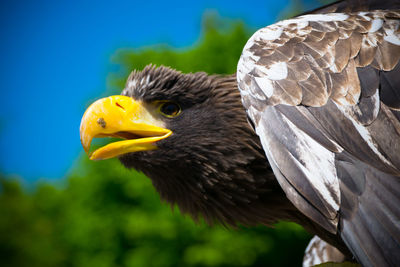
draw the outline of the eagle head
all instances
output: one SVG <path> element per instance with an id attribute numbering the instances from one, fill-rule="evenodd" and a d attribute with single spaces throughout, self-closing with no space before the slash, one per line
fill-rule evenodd
<path id="1" fill-rule="evenodd" d="M 177 204 L 181 210 L 196 219 L 201 215 L 210 223 L 217 221 L 230 225 L 243 224 L 270 223 L 275 220 L 274 212 L 267 210 L 266 202 L 279 207 L 276 203 L 281 201 L 283 193 L 273 176 L 262 149 L 258 138 L 248 122 L 241 101 L 235 76 L 210 76 L 202 72 L 187 74 L 165 67 L 156 67 L 149 65 L 141 71 L 133 71 L 128 78 L 125 88 L 120 96 L 113 96 L 98 100 L 89 107 L 82 118 L 81 127 L 81 139 L 84 149 L 89 152 L 91 140 L 96 137 L 118 137 L 124 140 L 111 143 L 89 154 L 93 160 L 117 157 L 125 167 L 137 169 L 147 175 L 163 199 L 172 204 Z"/>

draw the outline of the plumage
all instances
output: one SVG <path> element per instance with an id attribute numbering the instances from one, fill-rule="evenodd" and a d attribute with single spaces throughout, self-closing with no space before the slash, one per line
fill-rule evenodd
<path id="1" fill-rule="evenodd" d="M 325 262 L 341 262 L 345 260 L 344 255 L 338 250 L 334 247 L 322 240 L 318 236 L 314 236 L 307 247 L 305 251 L 305 255 L 303 261 L 303 266 L 305 267 L 318 265 Z"/>
<path id="2" fill-rule="evenodd" d="M 316 15 L 308 15 L 293 19 L 291 23 L 297 23 L 298 35 L 306 35 L 313 31 L 336 32 L 329 36 L 329 42 L 323 38 L 318 42 L 303 42 L 304 56 L 297 64 L 297 68 L 309 73 L 305 82 L 297 78 L 307 76 L 300 71 L 300 75 L 295 76 L 295 81 L 301 85 L 302 95 L 300 106 L 288 102 L 287 97 L 280 97 L 280 86 L 270 90 L 275 93 L 266 97 L 264 107 L 249 114 L 250 118 L 257 112 L 262 115 L 254 119 L 256 132 L 260 137 L 270 163 L 274 162 L 275 167 L 274 171 L 287 196 L 297 208 L 312 218 L 327 230 L 334 232 L 339 231 L 342 238 L 358 260 L 365 265 L 392 265 L 399 262 L 395 255 L 400 253 L 400 247 L 397 238 L 391 238 L 399 233 L 398 216 L 390 214 L 398 203 L 398 198 L 388 193 L 393 202 L 382 206 L 379 218 L 372 210 L 381 199 L 375 193 L 383 194 L 388 190 L 379 183 L 384 180 L 400 196 L 400 169 L 400 132 L 393 129 L 398 129 L 399 120 L 392 117 L 392 111 L 397 112 L 399 100 L 399 50 L 400 46 L 396 44 L 400 22 L 399 11 L 394 10 L 387 12 L 380 10 L 375 11 L 366 9 L 364 13 L 348 11 L 345 15 L 334 13 L 323 19 Z M 247 91 L 248 85 L 241 80 L 252 79 L 251 67 L 260 68 L 261 60 L 247 64 L 246 56 L 253 54 L 248 43 L 238 65 L 238 82 L 240 91 Z M 273 40 L 261 40 L 256 32 L 248 42 L 255 40 L 268 48 Z M 318 123 L 308 126 L 302 115 L 309 112 Z M 332 181 L 340 182 L 340 190 L 325 191 L 332 188 Z M 277 23 L 278 27 L 283 27 L 280 32 L 286 32 L 285 23 Z M 264 61 L 268 61 L 269 55 L 257 55 Z M 381 229 L 382 219 L 386 224 L 386 232 Z M 337 146 L 333 148 L 326 140 L 325 136 Z M 328 174 L 336 174 L 331 179 L 326 180 Z M 243 105 L 247 107 L 253 102 L 248 100 Z M 325 73 L 325 79 L 315 73 Z M 311 140 L 316 141 L 317 146 L 311 146 Z M 251 72 L 242 71 L 242 65 Z M 328 50 L 331 57 L 324 58 Z M 324 170 L 320 175 L 316 170 Z M 373 191 L 379 187 L 382 191 Z M 348 188 L 349 183 L 354 186 Z M 276 127 L 279 122 L 282 126 Z"/>
<path id="3" fill-rule="evenodd" d="M 226 76 L 213 75 L 209 76 L 204 73 L 184 74 L 169 68 L 149 66 L 142 71 L 134 71 L 129 77 L 122 95 L 134 100 L 131 105 L 145 107 L 131 116 L 139 121 L 139 130 L 128 128 L 107 135 L 133 138 L 147 149 L 136 146 L 132 153 L 117 154 L 124 166 L 144 172 L 151 180 L 163 199 L 172 204 L 177 204 L 184 213 L 189 213 L 196 221 L 201 215 L 209 223 L 218 222 L 229 225 L 270 225 L 280 220 L 293 220 L 320 237 L 310 243 L 304 264 L 310 263 L 319 243 L 322 251 L 338 249 L 334 257 L 324 259 L 356 260 L 366 266 L 394 266 L 400 264 L 400 18 L 400 1 L 363 1 L 352 0 L 337 2 L 304 15 L 260 29 L 248 41 L 240 58 L 236 75 Z M 96 137 L 84 127 L 97 117 L 89 112 L 82 121 L 84 147 L 88 150 L 88 138 Z M 169 102 L 181 109 L 172 115 L 161 114 L 159 106 Z M 126 108 L 117 103 L 112 112 L 125 112 Z M 148 143 L 146 138 L 155 135 L 157 143 Z M 101 117 L 108 125 L 113 118 Z"/>

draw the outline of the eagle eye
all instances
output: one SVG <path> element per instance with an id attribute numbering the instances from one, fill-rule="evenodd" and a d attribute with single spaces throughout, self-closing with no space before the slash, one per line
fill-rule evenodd
<path id="1" fill-rule="evenodd" d="M 179 115 L 181 111 L 181 109 L 179 105 L 173 102 L 162 102 L 159 109 L 161 113 L 165 116 L 170 118 L 175 117 Z"/>

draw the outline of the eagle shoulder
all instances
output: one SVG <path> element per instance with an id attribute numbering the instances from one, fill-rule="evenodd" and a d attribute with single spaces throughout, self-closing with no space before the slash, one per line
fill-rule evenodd
<path id="1" fill-rule="evenodd" d="M 359 261 L 366 265 L 385 265 L 396 261 L 400 250 L 399 227 L 395 222 L 400 219 L 398 212 L 400 184 L 400 10 L 374 10 L 362 12 L 311 14 L 279 22 L 259 30 L 248 40 L 238 64 L 237 78 L 243 104 L 261 142 L 267 157 L 277 179 L 290 201 L 302 212 L 332 234 L 338 233 Z M 376 204 L 385 196 L 385 203 Z M 382 231 L 381 223 L 385 225 L 387 231 Z"/>
<path id="2" fill-rule="evenodd" d="M 259 30 L 250 38 L 245 46 L 237 67 L 237 77 L 240 89 L 244 98 L 252 98 L 272 106 L 280 104 L 293 105 L 302 105 L 316 107 L 325 105 L 329 99 L 340 105 L 353 105 L 357 103 L 360 97 L 361 91 L 357 68 L 369 66 L 384 71 L 390 71 L 396 66 L 400 58 L 400 36 L 399 29 L 400 11 L 392 11 L 388 12 L 379 10 L 378 11 L 347 13 L 312 14 L 282 21 Z"/>

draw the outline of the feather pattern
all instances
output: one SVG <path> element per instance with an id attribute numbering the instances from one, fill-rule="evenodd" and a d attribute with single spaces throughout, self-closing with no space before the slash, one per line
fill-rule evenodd
<path id="1" fill-rule="evenodd" d="M 389 266 L 400 262 L 400 213 L 398 207 L 400 203 L 400 46 L 400 10 L 375 10 L 356 12 L 357 8 L 348 10 L 340 3 L 316 11 L 338 12 L 342 13 L 310 14 L 277 23 L 259 30 L 248 40 L 238 64 L 237 79 L 243 103 L 259 137 L 275 175 L 287 196 L 297 208 L 332 234 L 338 233 L 358 260 L 365 266 Z"/>
<path id="2" fill-rule="evenodd" d="M 318 236 L 314 236 L 311 240 L 305 251 L 305 254 L 303 260 L 303 267 L 308 267 L 318 265 L 322 263 L 329 262 L 341 262 L 345 260 L 345 256 L 338 250 L 334 247 L 322 240 Z"/>
<path id="3" fill-rule="evenodd" d="M 359 86 L 360 82 L 356 74 L 357 68 L 371 66 L 379 70 L 390 71 L 396 66 L 400 58 L 400 34 L 399 29 L 400 11 L 393 11 L 389 13 L 382 11 L 372 11 L 360 13 L 335 13 L 320 15 L 307 15 L 277 23 L 259 30 L 248 40 L 238 64 L 238 70 L 237 75 L 240 89 L 246 89 L 246 83 L 259 80 L 258 85 L 263 92 L 269 106 L 281 104 L 295 105 L 299 104 L 316 107 L 325 105 L 329 98 L 342 105 L 355 105 L 361 92 Z M 283 86 L 284 83 L 292 86 Z"/>

